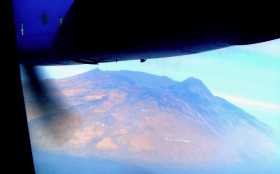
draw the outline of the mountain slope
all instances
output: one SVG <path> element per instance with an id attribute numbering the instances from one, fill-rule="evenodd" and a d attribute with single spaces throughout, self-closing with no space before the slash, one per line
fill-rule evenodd
<path id="1" fill-rule="evenodd" d="M 54 91 L 53 95 L 63 97 L 68 115 L 60 113 L 54 113 L 52 125 L 45 126 L 44 119 L 48 113 L 32 112 L 32 98 L 28 97 L 28 92 L 25 98 L 28 98 L 27 106 L 31 111 L 29 112 L 32 143 L 34 147 L 51 151 L 62 151 L 68 154 L 104 157 L 111 159 L 127 160 L 131 162 L 164 163 L 196 167 L 206 166 L 233 165 L 248 161 L 269 159 L 276 155 L 276 147 L 270 137 L 269 128 L 241 109 L 225 100 L 212 94 L 202 81 L 192 77 L 182 82 L 177 82 L 167 78 L 139 72 L 123 71 L 104 71 L 96 70 L 65 79 L 52 81 L 60 92 Z"/>

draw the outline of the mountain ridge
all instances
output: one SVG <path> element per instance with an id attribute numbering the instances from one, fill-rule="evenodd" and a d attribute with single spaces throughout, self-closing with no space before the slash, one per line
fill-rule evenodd
<path id="1" fill-rule="evenodd" d="M 242 161 L 244 157 L 251 159 L 259 157 L 266 158 L 274 153 L 275 148 L 269 136 L 268 128 L 254 117 L 226 100 L 212 94 L 202 81 L 193 77 L 187 79 L 181 82 L 177 82 L 166 77 L 161 77 L 147 73 L 126 71 L 106 71 L 94 70 L 74 77 L 53 81 L 70 107 L 77 110 L 77 115 L 71 115 L 65 119 L 61 116 L 53 117 L 59 121 L 52 126 L 52 130 L 61 133 L 60 138 L 63 145 L 56 146 L 47 131 L 49 127 L 44 126 L 43 117 L 37 117 L 29 122 L 31 130 L 32 144 L 42 148 L 55 149 L 69 153 L 76 153 L 81 152 L 99 156 L 103 155 L 116 158 L 123 158 L 148 161 L 167 161 L 181 164 L 194 165 L 202 163 L 232 163 L 237 160 Z M 67 127 L 67 137 L 63 137 Z M 253 138 L 255 142 L 249 140 Z M 64 123 L 63 125 L 57 123 Z"/>

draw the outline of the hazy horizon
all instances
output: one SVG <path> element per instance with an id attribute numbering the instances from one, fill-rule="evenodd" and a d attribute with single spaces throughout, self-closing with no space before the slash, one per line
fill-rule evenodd
<path id="1" fill-rule="evenodd" d="M 177 81 L 181 81 L 193 76 L 202 80 L 214 94 L 223 97 L 246 110 L 248 112 L 271 126 L 280 133 L 280 92 L 279 88 L 280 84 L 280 39 L 262 43 L 243 46 L 235 46 L 196 54 L 158 59 L 150 59 L 143 63 L 136 61 L 131 61 L 104 63 L 97 65 L 81 65 L 53 66 L 43 67 L 42 69 L 45 74 L 45 78 L 62 78 L 75 75 L 92 70 L 97 68 L 101 70 L 126 70 L 144 72 L 156 75 L 165 76 Z"/>
<path id="2" fill-rule="evenodd" d="M 125 71 L 117 70 L 113 71 L 104 70 L 81 74 L 67 79 L 54 80 L 53 83 L 58 91 L 54 90 L 49 93 L 53 99 L 61 99 L 67 101 L 56 106 L 39 107 L 46 104 L 45 102 L 38 105 L 24 83 L 24 91 L 29 129 L 36 172 L 41 173 L 67 174 L 80 172 L 88 174 L 94 171 L 101 173 L 157 173 L 161 174 L 172 173 L 211 174 L 209 173 L 228 174 L 237 173 L 241 174 L 254 173 L 258 174 L 269 173 L 277 173 L 279 169 L 278 165 L 280 152 L 279 147 L 271 133 L 270 128 L 260 120 L 247 113 L 240 107 L 212 94 L 207 85 L 200 78 L 189 78 L 181 83 L 165 77 L 137 71 Z"/>

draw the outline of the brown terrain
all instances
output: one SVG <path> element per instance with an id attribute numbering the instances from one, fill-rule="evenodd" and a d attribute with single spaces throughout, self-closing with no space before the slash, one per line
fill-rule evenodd
<path id="1" fill-rule="evenodd" d="M 176 82 L 165 77 L 160 77 L 143 73 L 123 71 L 117 72 L 110 72 L 95 70 L 93 71 L 62 80 L 51 80 L 52 85 L 56 86 L 57 91 L 53 91 L 51 95 L 62 100 L 64 108 L 56 111 L 49 108 L 50 112 L 40 111 L 40 106 L 36 106 L 29 94 L 28 89 L 25 87 L 25 97 L 32 143 L 33 147 L 53 151 L 58 151 L 80 156 L 96 156 L 104 158 L 146 162 L 151 163 L 164 163 L 195 166 L 200 165 L 223 165 L 240 163 L 244 160 L 265 159 L 275 156 L 276 147 L 270 137 L 269 128 L 241 109 L 218 97 L 213 95 L 201 81 L 194 78 L 190 78 L 182 82 Z"/>

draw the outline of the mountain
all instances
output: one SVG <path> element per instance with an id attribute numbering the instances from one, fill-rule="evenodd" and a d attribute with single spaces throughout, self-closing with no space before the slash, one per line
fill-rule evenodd
<path id="1" fill-rule="evenodd" d="M 163 76 L 158 76 L 141 72 L 123 71 L 102 71 L 97 69 L 86 73 L 59 80 L 46 80 L 57 88 L 50 95 L 65 102 L 63 110 L 46 113 L 40 112 L 25 87 L 25 97 L 32 143 L 33 148 L 41 149 L 52 152 L 60 152 L 76 156 L 86 156 L 128 161 L 132 163 L 166 164 L 181 166 L 198 167 L 221 166 L 241 164 L 248 161 L 269 160 L 275 157 L 277 148 L 272 139 L 270 129 L 263 123 L 259 121 L 253 116 L 222 98 L 214 95 L 201 80 L 192 77 L 180 82 L 175 81 Z M 46 119 L 51 121 L 46 124 Z"/>

